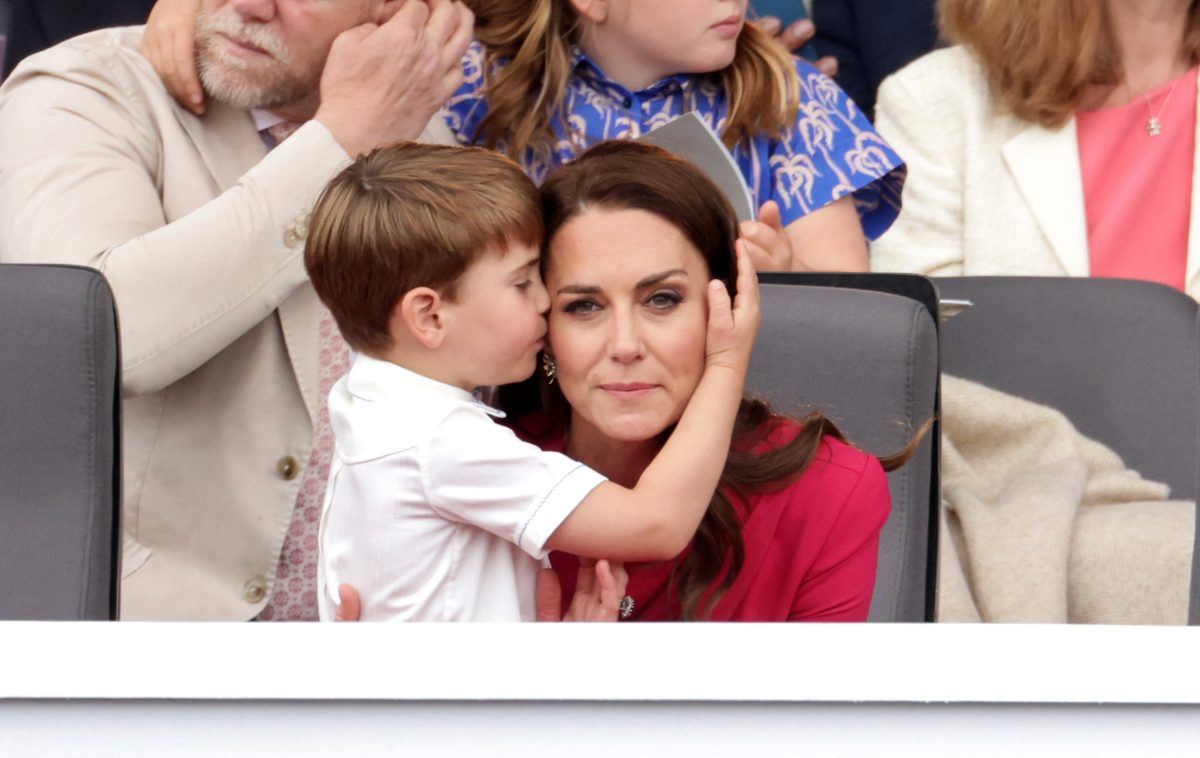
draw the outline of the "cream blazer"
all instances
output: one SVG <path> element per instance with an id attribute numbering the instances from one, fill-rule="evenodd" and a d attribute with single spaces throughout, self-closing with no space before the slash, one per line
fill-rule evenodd
<path id="1" fill-rule="evenodd" d="M 913 272 L 935 276 L 1010 275 L 1089 276 L 1090 270 L 1082 177 L 1074 119 L 1054 131 L 997 111 L 981 68 L 965 47 L 954 47 L 927 54 L 885 80 L 879 92 L 876 111 L 877 129 L 905 160 L 910 171 L 903 192 L 903 210 L 892 228 L 871 246 L 873 271 Z M 1186 277 L 1188 295 L 1200 297 L 1200 215 L 1197 211 L 1197 192 L 1193 190 Z M 1200 187 L 1194 166 L 1193 187 Z"/>
<path id="2" fill-rule="evenodd" d="M 101 269 L 114 290 L 120 322 L 124 392 L 124 540 L 120 613 L 123 619 L 246 620 L 257 614 L 266 602 L 300 482 L 299 467 L 308 463 L 317 404 L 319 303 L 306 278 L 302 257 L 308 214 L 322 186 L 350 160 L 324 127 L 312 121 L 268 155 L 248 112 L 213 104 L 202 119 L 176 106 L 139 50 L 141 28 L 103 30 L 71 40 L 24 61 L 0 90 L 0 261 L 72 263 Z"/>

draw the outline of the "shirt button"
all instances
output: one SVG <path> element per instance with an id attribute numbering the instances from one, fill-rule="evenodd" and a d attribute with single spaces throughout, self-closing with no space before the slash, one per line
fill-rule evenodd
<path id="1" fill-rule="evenodd" d="M 633 102 L 630 97 L 626 97 L 623 101 L 623 105 L 626 109 L 631 108 Z"/>
<path id="2" fill-rule="evenodd" d="M 293 456 L 285 456 L 277 461 L 277 471 L 284 480 L 290 481 L 295 479 L 299 474 L 301 469 L 300 465 Z"/>
<path id="3" fill-rule="evenodd" d="M 244 599 L 251 604 L 256 604 L 262 601 L 266 595 L 267 585 L 264 577 L 255 577 L 246 582 L 243 589 Z"/>

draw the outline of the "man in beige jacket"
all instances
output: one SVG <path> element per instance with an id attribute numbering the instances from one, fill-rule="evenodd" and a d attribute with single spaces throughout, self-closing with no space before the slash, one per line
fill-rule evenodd
<path id="1" fill-rule="evenodd" d="M 327 317 L 306 279 L 302 258 L 308 213 L 322 187 L 357 154 L 399 139 L 437 139 L 425 127 L 460 79 L 460 59 L 471 37 L 471 14 L 453 1 L 353 0 L 315 4 L 305 0 L 202 0 L 196 42 L 209 104 L 201 118 L 173 102 L 139 48 L 141 28 L 110 29 L 75 38 L 25 60 L 0 90 L 0 262 L 74 263 L 101 269 L 114 289 L 121 326 L 124 392 L 124 536 L 121 613 L 123 619 L 244 620 L 256 617 L 307 618 L 308 573 L 315 547 L 312 502 L 320 503 L 329 451 L 318 435 L 325 400 L 320 389 L 334 368 Z M 259 131 L 281 121 L 300 126 L 283 144 Z M 291 574 L 290 596 L 279 574 Z"/>

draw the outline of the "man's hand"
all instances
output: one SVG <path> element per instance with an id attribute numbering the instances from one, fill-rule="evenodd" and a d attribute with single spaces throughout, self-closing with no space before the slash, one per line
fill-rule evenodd
<path id="1" fill-rule="evenodd" d="M 157 0 L 148 18 L 140 49 L 162 79 L 167 89 L 176 100 L 198 117 L 205 112 L 204 94 L 195 63 L 195 39 L 196 16 L 199 0 Z"/>
<path id="2" fill-rule="evenodd" d="M 461 60 L 473 35 L 473 15 L 459 0 L 428 0 L 428 2 L 405 2 L 393 16 L 380 25 L 366 24 L 342 33 L 334 40 L 321 81 L 321 104 L 315 116 L 351 156 L 361 155 L 376 147 L 401 140 L 414 139 L 462 82 Z"/>
<path id="3" fill-rule="evenodd" d="M 797 20 L 786 29 L 780 30 L 781 22 L 777 17 L 763 17 L 753 21 L 760 29 L 773 37 L 790 52 L 794 54 L 798 50 L 815 36 L 816 29 L 811 20 L 807 19 Z M 822 72 L 831 77 L 837 76 L 838 68 L 838 63 L 835 57 L 829 56 L 824 56 L 812 63 Z"/>

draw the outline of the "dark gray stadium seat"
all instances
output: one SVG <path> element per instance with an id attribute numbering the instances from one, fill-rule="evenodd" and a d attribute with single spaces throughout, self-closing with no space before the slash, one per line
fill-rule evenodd
<path id="1" fill-rule="evenodd" d="M 901 450 L 918 428 L 935 414 L 938 382 L 937 330 L 928 305 L 907 297 L 852 288 L 857 285 L 839 281 L 837 287 L 817 286 L 811 282 L 832 280 L 797 276 L 763 276 L 763 323 L 750 367 L 747 388 L 770 399 L 779 410 L 800 414 L 817 409 L 829 415 L 855 444 L 875 454 L 888 454 Z M 937 429 L 928 434 L 911 462 L 888 475 L 894 506 L 881 538 L 879 567 L 869 620 L 891 622 L 933 620 L 934 608 L 937 500 Z M 917 285 L 926 280 L 910 277 Z"/>
<path id="2" fill-rule="evenodd" d="M 120 395 L 118 338 L 112 294 L 100 273 L 78 266 L 0 265 L 0 586 L 0 620 L 115 620 L 118 609 L 120 468 Z"/>
<path id="3" fill-rule="evenodd" d="M 974 305 L 942 325 L 942 371 L 1060 409 L 1082 433 L 1117 451 L 1127 465 L 1149 479 L 1169 483 L 1173 498 L 1196 498 L 1197 407 L 1200 403 L 1200 374 L 1197 370 L 1197 303 L 1181 292 L 1159 284 L 1129 280 L 1043 277 L 968 277 L 934 279 L 941 297 L 970 300 Z"/>

